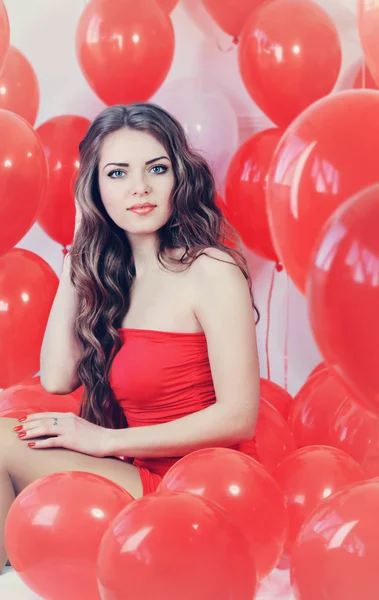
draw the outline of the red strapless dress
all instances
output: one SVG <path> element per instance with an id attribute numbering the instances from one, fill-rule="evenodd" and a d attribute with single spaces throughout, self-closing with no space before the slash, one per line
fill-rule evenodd
<path id="1" fill-rule="evenodd" d="M 187 333 L 123 328 L 119 330 L 123 344 L 113 361 L 110 373 L 110 384 L 127 420 L 129 427 L 148 426 L 167 422 L 201 410 L 214 403 L 216 399 L 208 354 L 206 337 L 204 333 Z M 139 470 L 145 494 L 155 491 L 162 477 L 175 462 L 181 458 L 182 457 L 134 459 L 132 462 Z"/>

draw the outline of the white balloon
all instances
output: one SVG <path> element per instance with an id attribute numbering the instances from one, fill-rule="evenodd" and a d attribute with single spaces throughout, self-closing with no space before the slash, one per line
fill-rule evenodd
<path id="1" fill-rule="evenodd" d="M 217 185 L 218 190 L 222 193 L 227 169 L 231 159 L 238 146 L 239 138 L 237 117 L 231 104 L 227 97 L 215 85 L 193 78 L 185 78 L 172 81 L 164 85 L 153 100 L 180 121 L 186 132 L 192 147 L 203 155 L 211 166 Z"/>
<path id="2" fill-rule="evenodd" d="M 216 23 L 209 14 L 203 4 L 201 0 L 182 0 L 181 4 L 189 18 L 196 24 L 200 31 L 208 37 L 215 38 L 222 31 Z"/>

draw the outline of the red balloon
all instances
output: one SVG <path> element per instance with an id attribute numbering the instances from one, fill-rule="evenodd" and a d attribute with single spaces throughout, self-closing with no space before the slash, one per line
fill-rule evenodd
<path id="1" fill-rule="evenodd" d="M 351 398 L 347 396 L 340 405 L 335 416 L 335 422 L 329 433 L 329 439 L 328 444 L 341 449 L 350 454 L 353 458 L 359 462 L 369 478 L 379 476 L 379 418 L 375 415 L 362 407 Z"/>
<path id="2" fill-rule="evenodd" d="M 379 25 L 379 5 L 371 0 L 357 0 L 358 25 L 361 43 L 365 56 L 368 67 L 377 86 L 379 86 L 379 50 L 377 41 L 379 36 L 377 36 Z"/>
<path id="3" fill-rule="evenodd" d="M 239 36 L 247 19 L 253 10 L 262 4 L 266 0 L 202 0 L 203 3 L 208 12 L 221 29 L 222 29 L 227 33 L 235 37 Z"/>
<path id="4" fill-rule="evenodd" d="M 47 164 L 43 149 L 38 137 L 31 126 L 21 117 L 9 111 L 0 110 L 0 256 L 15 246 L 24 236 L 35 222 L 40 204 L 45 191 L 48 175 Z"/>
<path id="5" fill-rule="evenodd" d="M 379 94 L 372 90 L 348 90 L 321 100 L 305 111 L 288 129 L 280 142 L 269 172 L 268 203 L 269 220 L 275 247 L 289 274 L 300 290 L 304 292 L 306 279 L 310 265 L 311 253 L 323 226 L 333 211 L 355 192 L 378 180 L 379 128 Z"/>
<path id="6" fill-rule="evenodd" d="M 84 389 L 84 386 L 79 386 L 76 390 L 72 391 L 68 396 L 64 395 L 64 397 L 70 396 L 77 400 L 77 403 L 80 404 Z M 40 384 L 40 378 L 39 376 L 35 376 L 33 377 L 23 381 L 21 384 L 25 386 L 38 385 Z M 56 394 L 52 396 L 56 397 Z"/>
<path id="7" fill-rule="evenodd" d="M 40 94 L 37 77 L 32 66 L 25 56 L 16 48 L 10 46 L 4 62 L 3 68 L 0 72 L 0 109 L 11 111 L 21 116 L 33 126 L 35 123 L 39 107 Z"/>
<path id="8" fill-rule="evenodd" d="M 151 598 L 155 600 L 212 600 L 250 600 L 255 596 L 256 578 L 253 559 L 248 542 L 238 527 L 232 522 L 221 508 L 203 498 L 190 494 L 170 492 L 171 493 L 151 494 L 137 500 L 121 512 L 108 529 L 101 544 L 98 561 L 98 571 L 99 587 L 102 600 L 143 600 Z"/>
<path id="9" fill-rule="evenodd" d="M 239 526 L 251 544 L 256 565 L 258 579 L 261 579 L 271 572 L 280 558 L 287 532 L 287 519 L 282 495 L 274 480 L 258 462 L 241 452 L 224 448 L 213 448 L 196 451 L 186 456 L 173 465 L 163 478 L 158 488 L 158 492 L 167 491 L 181 491 L 199 495 L 220 505 Z"/>
<path id="10" fill-rule="evenodd" d="M 10 41 L 10 37 L 9 22 L 7 12 L 3 2 L 3 0 L 0 0 L 0 72 L 3 65 L 6 54 L 9 48 Z"/>
<path id="11" fill-rule="evenodd" d="M 100 99 L 108 105 L 148 100 L 157 91 L 164 81 L 172 64 L 175 44 L 173 27 L 170 18 L 159 6 L 155 0 L 112 0 L 112 10 L 110 10 L 108 0 L 91 0 L 85 8 L 80 18 L 76 35 L 76 47 L 79 64 L 89 84 Z"/>
<path id="12" fill-rule="evenodd" d="M 309 379 L 320 372 L 325 371 L 327 368 L 325 362 L 321 362 L 312 370 L 308 376 L 308 380 Z"/>
<path id="13" fill-rule="evenodd" d="M 232 160 L 228 169 L 226 181 L 226 203 L 230 222 L 239 233 L 246 246 L 264 258 L 277 262 L 278 258 L 273 246 L 267 217 L 266 194 L 268 170 L 276 148 L 283 134 L 279 129 L 269 129 L 252 136 L 238 149 Z"/>
<path id="14" fill-rule="evenodd" d="M 255 436 L 252 440 L 240 443 L 239 450 L 252 457 L 258 459 L 268 472 L 272 472 L 284 458 L 293 452 L 297 449 L 293 435 L 287 423 L 279 412 L 268 402 L 261 397 Z"/>
<path id="15" fill-rule="evenodd" d="M 312 0 L 273 0 L 269 2 L 264 2 L 252 13 L 243 30 L 239 45 L 239 66 L 242 78 L 248 92 L 254 101 L 273 122 L 282 127 L 287 127 L 297 115 L 313 103 L 331 92 L 337 80 L 341 66 L 341 47 L 337 30 L 329 14 Z"/>
<path id="16" fill-rule="evenodd" d="M 297 444 L 301 447 L 320 444 L 331 446 L 342 450 L 351 456 L 361 465 L 368 477 L 379 475 L 379 418 L 359 405 L 351 396 L 347 395 L 345 385 L 329 371 L 325 370 L 316 374 L 306 382 L 295 397 L 289 416 L 289 422 Z"/>
<path id="17" fill-rule="evenodd" d="M 368 481 L 360 483 L 333 495 L 324 501 L 304 525 L 293 551 L 291 569 L 291 578 L 297 600 L 356 600 L 360 598 L 367 600 L 377 600 L 379 588 L 378 556 L 379 552 L 379 481 Z"/>
<path id="18" fill-rule="evenodd" d="M 39 383 L 23 384 L 10 387 L 0 393 L 0 417 L 2 414 L 3 410 L 28 408 L 32 406 L 39 408 L 34 412 L 48 412 L 52 411 L 65 412 L 72 412 L 78 415 L 80 408 L 80 402 L 70 394 L 59 395 L 47 392 Z"/>
<path id="19" fill-rule="evenodd" d="M 159 5 L 167 14 L 171 13 L 178 3 L 178 0 L 157 0 L 157 1 Z"/>
<path id="20" fill-rule="evenodd" d="M 37 128 L 49 164 L 50 176 L 46 195 L 38 215 L 38 223 L 51 238 L 64 246 L 70 244 L 73 239 L 75 221 L 74 184 L 79 167 L 79 144 L 84 137 L 90 125 L 90 121 L 80 116 L 72 115 L 62 115 L 46 121 Z"/>
<path id="21" fill-rule="evenodd" d="M 21 385 L 31 386 L 32 385 L 39 385 L 40 383 L 40 377 L 37 375 L 32 377 L 27 378 L 21 382 Z"/>
<path id="22" fill-rule="evenodd" d="M 262 398 L 261 399 L 255 435 L 257 452 L 261 464 L 271 473 L 284 458 L 294 452 L 297 448 L 295 441 L 289 426 L 280 413 L 268 402 Z M 243 444 L 240 444 L 241 451 Z"/>
<path id="23" fill-rule="evenodd" d="M 336 411 L 339 407 L 347 395 L 346 389 L 338 379 L 327 369 L 315 374 L 305 382 L 295 397 L 289 413 L 288 422 L 292 431 L 297 444 L 300 447 L 321 444 L 329 445 L 329 432 L 334 428 Z"/>
<path id="24" fill-rule="evenodd" d="M 286 552 L 290 553 L 302 526 L 313 510 L 327 497 L 349 484 L 366 479 L 365 473 L 358 463 L 345 453 L 337 449 L 325 446 L 311 446 L 296 451 L 285 459 L 273 472 L 273 476 L 278 483 L 284 495 L 289 517 L 289 534 L 287 543 Z"/>
<path id="25" fill-rule="evenodd" d="M 285 420 L 287 420 L 290 407 L 293 401 L 292 397 L 285 389 L 273 382 L 263 378 L 260 378 L 260 393 L 261 397 L 267 401 L 282 415 Z"/>
<path id="26" fill-rule="evenodd" d="M 5 531 L 5 543 L 9 559 L 14 569 L 27 586 L 39 596 L 56 600 L 100 600 L 97 584 L 96 562 L 101 540 L 112 520 L 129 504 L 134 502 L 132 496 L 125 490 L 114 483 L 100 476 L 85 472 L 73 472 L 57 473 L 43 477 L 26 487 L 17 497 L 8 514 Z"/>
<path id="27" fill-rule="evenodd" d="M 40 407 L 30 406 L 27 408 L 22 409 L 18 408 L 11 408 L 2 410 L 0 404 L 0 418 L 8 418 L 17 419 L 34 414 L 36 414 L 41 411 Z"/>
<path id="28" fill-rule="evenodd" d="M 52 268 L 39 256 L 26 250 L 15 248 L 0 258 L 0 305 L 7 308 L 0 312 L 0 388 L 7 388 L 35 374 L 39 370 L 40 362 L 40 351 L 51 307 L 59 285 L 59 280 Z"/>
<path id="29" fill-rule="evenodd" d="M 327 222 L 313 256 L 308 283 L 308 296 L 310 321 L 317 344 L 326 360 L 350 387 L 356 397 L 364 405 L 379 414 L 379 387 L 378 350 L 379 328 L 378 310 L 379 302 L 379 239 L 377 225 L 379 221 L 379 185 L 375 185 L 363 191 L 344 204 Z M 366 169 L 361 147 L 359 171 Z"/>

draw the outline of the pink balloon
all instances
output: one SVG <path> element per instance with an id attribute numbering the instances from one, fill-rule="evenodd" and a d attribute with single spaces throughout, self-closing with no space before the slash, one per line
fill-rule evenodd
<path id="1" fill-rule="evenodd" d="M 200 152 L 210 162 L 219 190 L 222 190 L 228 166 L 232 157 L 238 146 L 238 124 L 237 117 L 232 106 L 221 90 L 209 83 L 203 82 L 194 78 L 184 78 L 175 80 L 165 85 L 156 97 L 156 102 L 178 119 L 183 126 L 193 147 Z"/>

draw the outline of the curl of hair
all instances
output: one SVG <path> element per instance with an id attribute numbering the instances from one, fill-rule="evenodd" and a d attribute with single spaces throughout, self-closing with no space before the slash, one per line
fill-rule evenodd
<path id="1" fill-rule="evenodd" d="M 101 200 L 98 179 L 99 154 L 102 141 L 109 133 L 124 128 L 147 132 L 156 138 L 166 150 L 171 161 L 175 178 L 170 220 L 157 232 L 159 242 L 157 259 L 164 268 L 188 269 L 197 257 L 211 247 L 225 251 L 233 258 L 247 280 L 253 304 L 250 273 L 237 232 L 225 219 L 215 200 L 215 182 L 207 162 L 191 148 L 181 125 L 166 111 L 151 103 L 138 103 L 130 105 L 116 105 L 107 108 L 94 120 L 80 146 L 80 166 L 75 185 L 75 197 L 81 216 L 71 249 L 70 278 L 78 294 L 79 305 L 74 332 L 83 349 L 78 368 L 78 375 L 84 389 L 80 415 L 89 421 L 104 427 L 117 428 L 127 427 L 126 420 L 115 398 L 109 382 L 109 374 L 113 359 L 122 346 L 119 329 L 130 305 L 130 292 L 135 276 L 135 270 L 131 248 L 124 231 L 114 223 L 105 210 Z M 172 258 L 166 251 L 181 247 L 185 250 L 179 259 Z"/>

